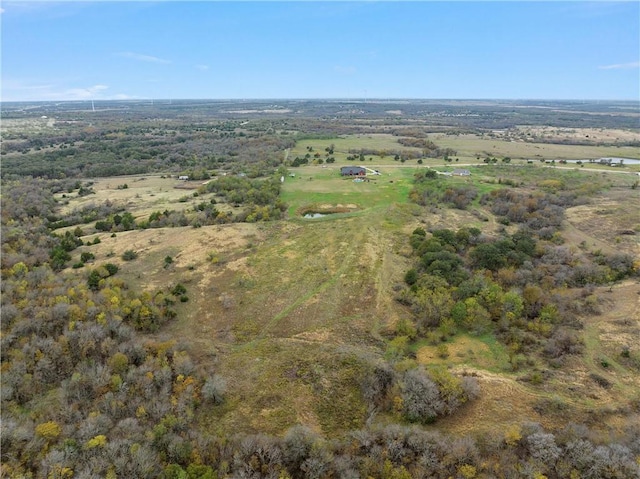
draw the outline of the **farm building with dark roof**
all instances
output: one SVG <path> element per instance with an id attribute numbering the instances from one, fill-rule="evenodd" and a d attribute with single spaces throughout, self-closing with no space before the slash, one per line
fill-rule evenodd
<path id="1" fill-rule="evenodd" d="M 342 176 L 365 176 L 366 172 L 365 168 L 357 166 L 342 166 L 340 172 Z"/>

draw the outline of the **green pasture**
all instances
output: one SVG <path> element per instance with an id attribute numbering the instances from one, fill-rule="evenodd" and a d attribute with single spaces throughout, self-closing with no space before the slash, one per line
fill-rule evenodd
<path id="1" fill-rule="evenodd" d="M 408 194 L 412 187 L 413 175 L 417 169 L 412 167 L 396 168 L 374 167 L 379 170 L 382 175 L 368 175 L 369 182 L 354 182 L 352 178 L 340 177 L 340 167 L 345 164 L 334 165 L 323 168 L 319 166 L 307 166 L 288 170 L 296 177 L 286 177 L 281 194 L 283 201 L 289 205 L 289 218 L 295 218 L 299 209 L 310 207 L 314 205 L 356 205 L 359 211 L 382 206 L 387 206 L 393 203 L 403 203 L 407 201 Z"/>
<path id="2" fill-rule="evenodd" d="M 326 152 L 325 149 L 332 144 L 334 145 L 334 156 L 339 155 L 349 156 L 349 149 L 359 149 L 363 148 L 367 149 L 386 150 L 406 150 L 413 149 L 403 146 L 397 142 L 400 137 L 390 134 L 366 134 L 344 135 L 329 139 L 307 139 L 297 142 L 296 146 L 291 150 L 291 155 L 296 156 L 304 156 L 307 152 L 312 154 L 319 152 L 323 157 Z M 309 152 L 306 147 L 312 147 L 313 151 Z M 377 155 L 373 158 L 380 158 Z"/>

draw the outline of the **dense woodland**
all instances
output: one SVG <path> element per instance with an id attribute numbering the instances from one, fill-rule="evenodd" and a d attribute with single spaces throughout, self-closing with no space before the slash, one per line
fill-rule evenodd
<path id="1" fill-rule="evenodd" d="M 189 288 L 176 283 L 157 290 L 136 290 L 120 278 L 116 264 L 95 262 L 86 234 L 163 227 L 280 220 L 287 208 L 280 198 L 280 176 L 286 172 L 283 151 L 302 137 L 349 132 L 382 117 L 391 126 L 395 120 L 382 114 L 391 107 L 384 103 L 361 105 L 299 102 L 287 116 L 259 115 L 248 129 L 232 112 L 238 105 L 181 104 L 162 109 L 118 107 L 90 118 L 87 111 L 55 110 L 67 119 L 54 133 L 6 134 L 2 144 L 2 434 L 1 441 L 2 477 L 95 478 L 428 478 L 640 478 L 640 430 L 632 424 L 622 432 L 606 434 L 576 423 L 552 432 L 533 422 L 519 425 L 494 438 L 483 435 L 449 436 L 423 427 L 455 413 L 481 394 L 474 375 L 457 375 L 444 368 L 426 368 L 410 363 L 412 343 L 425 340 L 437 346 L 446 358 L 448 339 L 460 333 L 492 334 L 508 348 L 513 372 L 526 368 L 526 382 L 541 383 L 570 356 L 582 354 L 580 314 L 597 314 L 601 304 L 593 289 L 639 274 L 630 255 L 573 250 L 562 244 L 563 209 L 588 201 L 588 195 L 608 186 L 604 183 L 541 177 L 536 189 L 521 188 L 516 177 L 481 195 L 472 185 L 452 188 L 430 170 L 416 175 L 409 199 L 428 212 L 443 208 L 467 209 L 474 200 L 490 210 L 502 226 L 498 236 L 475 228 L 416 228 L 407 238 L 413 264 L 396 290 L 396 300 L 410 311 L 412 320 L 399 323 L 379 360 L 368 364 L 359 386 L 370 417 L 383 413 L 395 422 L 352 431 L 332 440 L 300 424 L 279 437 L 260 434 L 219 437 L 199 428 L 194 420 L 200 412 L 223 407 L 228 381 L 212 367 L 198 364 L 177 342 L 156 342 L 150 336 L 176 317 L 176 304 L 189 301 Z M 208 198 L 189 211 L 156 211 L 143 221 L 109 202 L 62 215 L 55 194 L 91 195 L 90 177 L 152 172 L 216 178 L 195 192 Z M 474 115 L 454 126 L 491 128 L 513 122 L 512 105 L 444 107 L 421 102 L 402 105 L 437 128 L 473 108 Z M 562 107 L 578 113 L 545 113 L 546 123 L 587 124 L 596 120 L 580 111 L 601 106 L 572 103 Z M 409 131 L 400 144 L 442 156 L 453 154 Z M 24 118 L 19 105 L 1 112 L 4 118 Z M 71 265 L 71 252 L 86 245 L 81 264 Z M 31 115 L 52 114 L 51 105 L 38 105 Z M 333 120 L 354 115 L 364 123 Z M 606 379 L 594 377 L 593 382 L 605 387 Z M 539 119 L 528 109 L 530 122 Z M 637 399 L 628 406 L 640 410 Z M 220 205 L 234 205 L 232 213 Z"/>

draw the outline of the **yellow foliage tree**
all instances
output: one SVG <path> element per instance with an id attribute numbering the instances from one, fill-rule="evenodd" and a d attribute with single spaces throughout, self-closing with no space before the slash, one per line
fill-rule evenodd
<path id="1" fill-rule="evenodd" d="M 21 277 L 25 275 L 28 271 L 28 268 L 24 262 L 18 262 L 10 269 L 9 274 L 11 276 Z"/>
<path id="2" fill-rule="evenodd" d="M 124 373 L 127 369 L 129 365 L 129 361 L 127 356 L 121 352 L 117 352 L 107 361 L 112 370 L 115 374 L 119 374 Z"/>
<path id="3" fill-rule="evenodd" d="M 476 467 L 471 465 L 465 464 L 458 467 L 458 471 L 461 476 L 466 479 L 472 479 L 476 477 L 477 473 Z"/>
<path id="4" fill-rule="evenodd" d="M 72 468 L 66 467 L 59 464 L 55 464 L 57 465 L 53 466 L 46 479 L 63 479 L 72 478 L 74 473 Z"/>
<path id="5" fill-rule="evenodd" d="M 464 401 L 464 391 L 462 387 L 462 382 L 460 378 L 451 374 L 445 367 L 437 367 L 430 370 L 429 374 L 431 377 L 437 384 L 441 395 L 445 401 L 449 402 L 454 400 L 454 398 L 458 398 L 462 401 Z"/>
<path id="6" fill-rule="evenodd" d="M 105 435 L 98 435 L 86 442 L 86 449 L 90 449 L 98 447 L 103 447 L 107 444 L 107 439 Z"/>
<path id="7" fill-rule="evenodd" d="M 35 431 L 36 435 L 44 438 L 48 440 L 52 440 L 59 437 L 62 431 L 61 426 L 57 422 L 53 421 L 42 423 L 36 426 Z"/>

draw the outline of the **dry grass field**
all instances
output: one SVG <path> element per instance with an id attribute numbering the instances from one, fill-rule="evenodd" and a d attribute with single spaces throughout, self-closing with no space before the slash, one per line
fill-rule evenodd
<path id="1" fill-rule="evenodd" d="M 179 180 L 175 177 L 167 177 L 163 175 L 134 175 L 132 176 L 124 176 L 86 180 L 92 183 L 91 187 L 95 193 L 65 201 L 66 197 L 62 197 L 63 193 L 59 193 L 57 197 L 62 203 L 61 214 L 67 214 L 74 210 L 93 204 L 98 205 L 108 200 L 115 205 L 123 207 L 138 219 L 146 219 L 151 212 L 166 209 L 183 210 L 197 200 L 193 196 L 194 191 L 207 181 L 187 181 Z"/>
<path id="2" fill-rule="evenodd" d="M 439 145 L 457 150 L 460 161 L 478 158 L 482 159 L 488 156 L 500 159 L 506 156 L 516 160 L 581 160 L 585 161 L 607 157 L 618 157 L 640 159 L 640 153 L 637 147 L 621 146 L 577 145 L 569 145 L 552 143 L 532 142 L 527 142 L 523 140 L 505 139 L 503 134 L 481 137 L 475 134 L 449 135 L 442 133 L 429 134 L 429 138 Z M 637 132 L 635 138 L 638 139 Z"/>
<path id="3" fill-rule="evenodd" d="M 610 143 L 638 141 L 639 136 L 637 131 L 605 128 L 557 128 L 546 126 L 519 126 L 514 133 L 516 135 L 524 135 L 531 138 L 539 138 L 559 142 L 567 140 L 572 141 L 578 141 L 595 145 L 602 143 Z"/>

